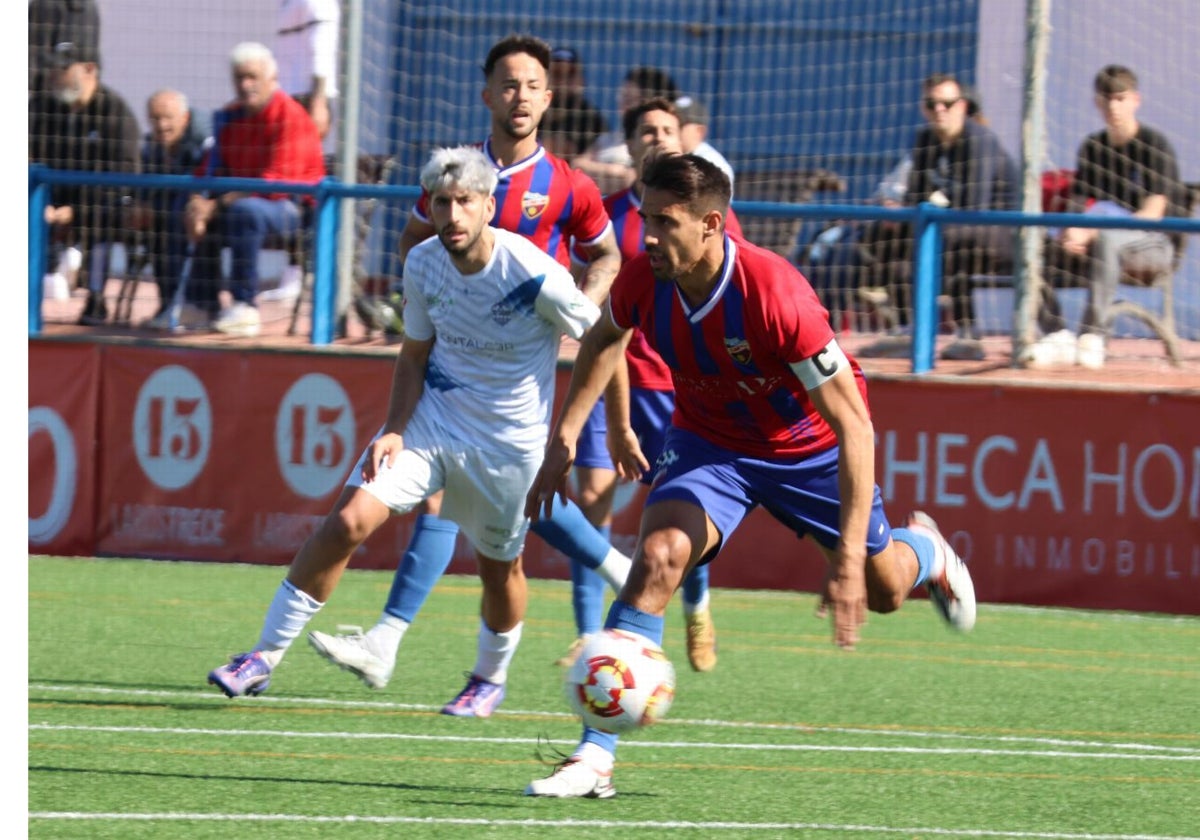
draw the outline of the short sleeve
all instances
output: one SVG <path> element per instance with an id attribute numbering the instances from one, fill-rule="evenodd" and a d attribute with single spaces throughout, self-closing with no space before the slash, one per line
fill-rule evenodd
<path id="1" fill-rule="evenodd" d="M 431 340 L 434 336 L 434 327 L 427 308 L 424 294 L 418 278 L 421 273 L 420 267 L 414 265 L 413 270 L 406 272 L 403 281 L 403 323 L 406 336 L 418 341 Z"/>
<path id="2" fill-rule="evenodd" d="M 578 339 L 599 319 L 600 309 L 576 287 L 569 273 L 564 270 L 548 272 L 544 277 L 535 304 L 535 309 L 540 316 L 557 327 L 565 334 L 574 339 Z"/>

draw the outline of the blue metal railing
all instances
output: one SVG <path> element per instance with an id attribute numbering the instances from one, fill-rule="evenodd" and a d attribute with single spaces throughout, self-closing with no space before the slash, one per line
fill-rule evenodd
<path id="1" fill-rule="evenodd" d="M 44 220 L 44 212 L 49 200 L 49 187 L 60 184 L 144 189 L 183 192 L 266 192 L 314 196 L 312 323 L 311 342 L 315 345 L 327 345 L 333 341 L 336 318 L 336 255 L 339 219 L 338 207 L 340 198 L 413 200 L 420 196 L 420 187 L 373 185 L 348 185 L 329 177 L 315 184 L 269 181 L 245 178 L 196 177 L 180 175 L 144 175 L 128 173 L 98 173 L 58 170 L 32 165 L 29 169 L 29 335 L 39 335 L 43 325 L 41 310 L 43 274 L 48 242 L 48 227 Z"/>
<path id="2" fill-rule="evenodd" d="M 29 336 L 40 335 L 42 328 L 42 287 L 48 237 L 44 216 L 51 185 L 64 184 L 184 191 L 265 191 L 314 196 L 315 204 L 312 322 L 311 343 L 325 346 L 333 341 L 336 318 L 336 257 L 339 198 L 414 200 L 421 194 L 418 186 L 350 185 L 329 177 L 315 184 L 264 181 L 257 179 L 99 173 L 54 170 L 35 165 L 29 166 Z M 969 211 L 940 208 L 930 204 L 899 208 L 858 205 L 798 204 L 734 200 L 733 206 L 738 215 L 811 220 L 889 220 L 911 224 L 914 234 L 914 263 L 912 372 L 923 373 L 933 369 L 937 321 L 936 299 L 941 290 L 941 245 L 943 224 L 1008 226 L 1120 228 L 1194 234 L 1200 232 L 1199 218 L 1172 218 L 1156 220 L 1094 216 L 1083 214 L 1032 214 L 1014 211 Z"/>

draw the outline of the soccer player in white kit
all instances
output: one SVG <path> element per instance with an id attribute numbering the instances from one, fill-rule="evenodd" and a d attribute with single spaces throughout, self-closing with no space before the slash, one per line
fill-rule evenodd
<path id="1" fill-rule="evenodd" d="M 480 641 L 472 679 L 487 684 L 490 696 L 480 707 L 488 714 L 503 697 L 508 667 L 519 641 L 528 593 L 520 559 L 529 522 L 524 514 L 524 497 L 539 467 L 547 440 L 560 335 L 578 338 L 599 318 L 599 308 L 576 287 L 569 271 L 523 236 L 489 226 L 495 207 L 496 170 L 478 149 L 462 147 L 438 149 L 421 173 L 421 185 L 430 193 L 431 218 L 438 234 L 410 251 L 405 270 L 405 338 L 395 366 L 386 421 L 354 467 L 333 510 L 299 551 L 269 607 L 258 644 L 209 673 L 208 680 L 230 697 L 266 691 L 273 668 L 332 592 L 356 548 L 391 516 L 408 512 L 436 491 L 444 490 L 443 512 L 458 523 L 477 555 L 482 588 Z"/>

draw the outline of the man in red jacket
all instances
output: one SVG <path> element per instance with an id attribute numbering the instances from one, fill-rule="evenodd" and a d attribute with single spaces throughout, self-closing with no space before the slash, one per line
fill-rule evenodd
<path id="1" fill-rule="evenodd" d="M 277 65 L 268 47 L 250 41 L 236 46 L 230 56 L 236 99 L 214 115 L 215 144 L 194 174 L 253 178 L 296 183 L 315 183 L 325 176 L 321 142 L 316 125 L 306 110 L 279 87 Z M 204 242 L 208 259 L 192 259 L 188 281 L 199 279 L 195 272 L 215 276 L 213 256 L 224 246 L 231 249 L 230 291 L 233 303 L 221 310 L 213 325 L 216 330 L 232 335 L 255 336 L 261 327 L 255 301 L 258 283 L 258 256 L 268 235 L 292 235 L 302 226 L 302 207 L 312 198 L 281 193 L 224 192 L 217 194 L 198 193 L 190 197 L 183 214 L 184 231 L 192 247 Z"/>

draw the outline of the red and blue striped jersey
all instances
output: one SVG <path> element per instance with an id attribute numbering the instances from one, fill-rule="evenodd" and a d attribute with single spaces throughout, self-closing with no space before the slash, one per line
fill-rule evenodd
<path id="1" fill-rule="evenodd" d="M 694 309 L 685 302 L 675 283 L 656 280 L 644 253 L 623 264 L 609 295 L 614 323 L 623 328 L 637 327 L 672 372 L 677 401 L 672 424 L 729 450 L 760 458 L 803 456 L 826 450 L 838 443 L 834 431 L 818 413 L 790 365 L 818 354 L 834 337 L 827 314 L 806 279 L 787 260 L 738 238 L 725 236 L 725 256 L 718 282 L 705 302 Z M 850 362 L 865 401 L 867 391 L 860 366 L 852 358 Z"/>
<path id="2" fill-rule="evenodd" d="M 634 188 L 627 188 L 605 197 L 604 205 L 611 220 L 623 263 L 632 259 L 644 251 L 643 233 L 644 223 L 639 213 L 641 202 Z M 657 391 L 669 391 L 674 389 L 669 369 L 658 354 L 653 351 L 640 331 L 634 331 L 627 349 L 627 360 L 631 387 Z M 726 220 L 727 230 L 737 236 L 741 236 L 741 227 L 731 209 Z M 576 249 L 575 258 L 581 262 L 586 261 L 586 256 Z"/>
<path id="3" fill-rule="evenodd" d="M 490 152 L 490 140 L 480 147 L 497 170 L 499 181 L 496 191 L 496 212 L 491 222 L 493 226 L 523 235 L 565 267 L 570 268 L 570 244 L 572 240 L 589 245 L 599 241 L 609 229 L 609 221 L 597 186 L 589 177 L 548 152 L 540 145 L 532 155 L 507 167 L 501 167 Z M 411 213 L 423 222 L 429 223 L 428 196 L 424 190 Z"/>

